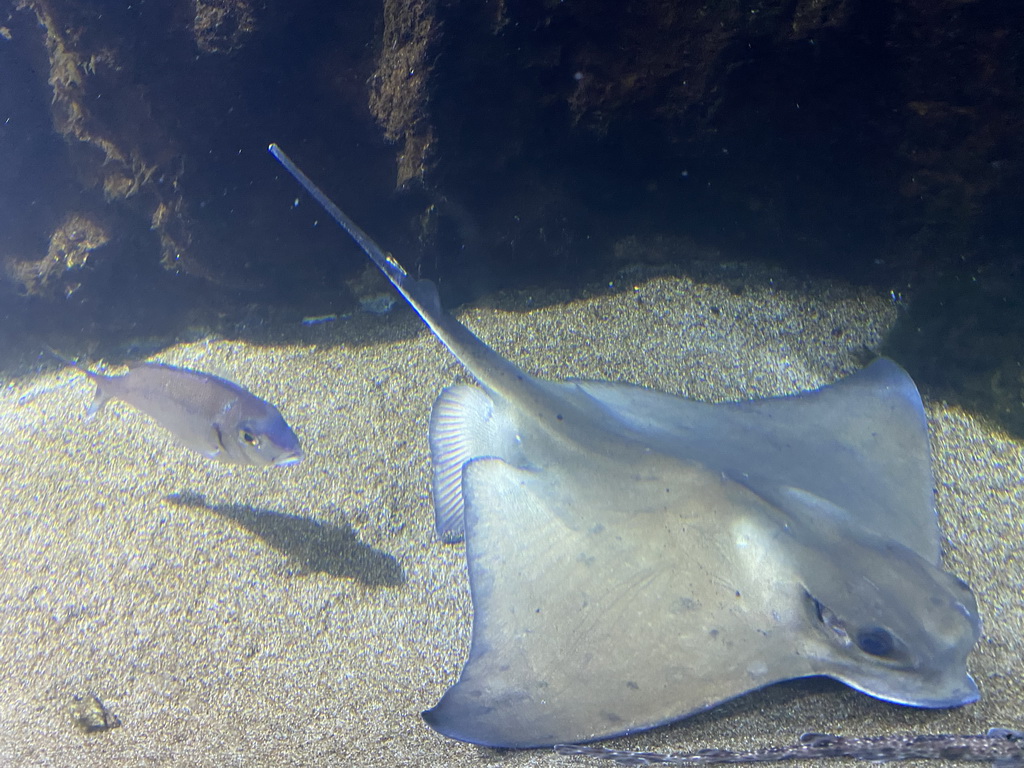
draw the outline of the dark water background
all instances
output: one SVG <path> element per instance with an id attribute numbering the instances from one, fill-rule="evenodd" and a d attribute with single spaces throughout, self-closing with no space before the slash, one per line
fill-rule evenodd
<path id="1" fill-rule="evenodd" d="M 306 200 L 265 151 L 276 140 L 360 223 L 413 270 L 438 282 L 448 306 L 503 288 L 548 286 L 573 289 L 604 279 L 639 254 L 671 271 L 707 274 L 708 263 L 767 259 L 808 278 L 838 278 L 889 292 L 906 310 L 886 347 L 930 394 L 967 405 L 1019 436 L 1024 435 L 1024 8 L 1019 2 L 797 0 L 789 3 L 593 2 L 246 2 L 42 2 L 0 5 L 0 364 L 9 376 L 35 366 L 42 342 L 74 353 L 119 359 L 143 356 L 168 343 L 211 333 L 271 342 L 295 338 L 302 316 L 353 311 L 360 298 L 383 289 L 345 238 Z"/>

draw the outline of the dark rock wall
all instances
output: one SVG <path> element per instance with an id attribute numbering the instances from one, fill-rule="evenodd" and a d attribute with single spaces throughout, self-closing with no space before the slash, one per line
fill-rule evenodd
<path id="1" fill-rule="evenodd" d="M 799 270 L 871 283 L 920 301 L 892 347 L 919 376 L 955 388 L 947 373 L 961 363 L 1011 393 L 1009 411 L 1024 411 L 1017 299 L 1024 287 L 1022 212 L 1024 201 L 1024 6 L 1015 0 L 821 0 L 693 2 L 674 0 L 355 0 L 341 4 L 296 0 L 142 0 L 125 5 L 96 0 L 8 0 L 0 27 L 0 345 L 32 347 L 38 336 L 70 338 L 99 349 L 148 335 L 166 339 L 187 332 L 258 333 L 259 317 L 347 311 L 366 288 L 362 261 L 308 201 L 292 209 L 297 190 L 264 152 L 276 140 L 353 216 L 412 268 L 439 281 L 445 300 L 458 302 L 498 286 L 575 282 L 605 274 L 625 254 L 681 264 L 693 258 L 772 259 Z M 945 343 L 966 334 L 985 338 L 977 344 Z"/>

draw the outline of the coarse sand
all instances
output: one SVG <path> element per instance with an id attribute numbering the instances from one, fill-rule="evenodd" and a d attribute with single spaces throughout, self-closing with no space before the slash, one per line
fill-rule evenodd
<path id="1" fill-rule="evenodd" d="M 303 329 L 303 343 L 265 347 L 218 339 L 167 348 L 157 359 L 226 376 L 277 405 L 303 441 L 307 459 L 296 468 L 264 469 L 218 465 L 180 448 L 155 424 L 126 405 L 114 402 L 91 423 L 82 421 L 93 387 L 82 374 L 64 367 L 12 382 L 0 395 L 0 766 L 25 766 L 512 766 L 597 764 L 544 751 L 498 751 L 451 741 L 433 732 L 419 717 L 455 679 L 468 650 L 471 615 L 463 546 L 438 543 L 433 532 L 426 432 L 431 401 L 443 387 L 465 379 L 465 372 L 412 313 L 402 308 L 386 316 L 363 314 Z M 767 270 L 735 264 L 712 269 L 699 280 L 634 270 L 618 274 L 611 285 L 574 297 L 524 293 L 503 295 L 457 314 L 489 344 L 536 376 L 622 380 L 705 401 L 757 398 L 816 388 L 858 369 L 880 344 L 901 310 L 888 296 L 832 283 L 802 283 Z M 992 726 L 1024 727 L 1024 449 L 967 412 L 926 399 L 946 567 L 972 585 L 979 602 L 985 631 L 969 661 L 982 701 L 956 710 L 928 711 L 889 705 L 827 680 L 802 680 L 771 686 L 674 725 L 612 741 L 616 748 L 670 750 L 787 744 L 804 731 L 865 735 L 904 732 L 979 733 Z"/>

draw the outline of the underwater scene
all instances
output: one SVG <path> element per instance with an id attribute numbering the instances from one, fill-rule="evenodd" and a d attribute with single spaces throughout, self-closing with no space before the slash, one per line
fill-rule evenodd
<path id="1" fill-rule="evenodd" d="M 1024 766 L 1024 67 L 1024 8 L 1010 2 L 797 0 L 793 3 L 451 1 L 8 0 L 0 19 L 0 766 L 581 766 L 856 760 Z"/>

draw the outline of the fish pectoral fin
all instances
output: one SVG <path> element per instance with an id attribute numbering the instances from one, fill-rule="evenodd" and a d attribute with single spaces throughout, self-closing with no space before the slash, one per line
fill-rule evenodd
<path id="1" fill-rule="evenodd" d="M 196 446 L 196 450 L 206 457 L 212 459 L 218 459 L 222 453 L 227 453 L 224 437 L 220 424 L 215 423 L 211 425 L 209 438 L 206 446 Z"/>
<path id="2" fill-rule="evenodd" d="M 174 433 L 175 440 L 184 447 L 200 454 L 206 458 L 221 461 L 232 461 L 224 443 L 219 424 L 214 423 L 208 430 L 194 433 Z"/>

